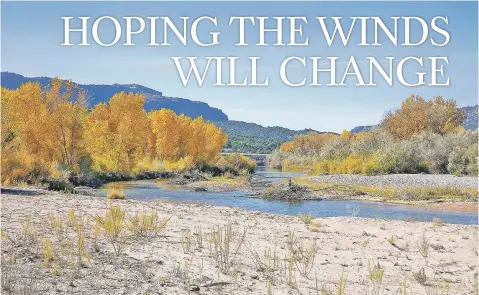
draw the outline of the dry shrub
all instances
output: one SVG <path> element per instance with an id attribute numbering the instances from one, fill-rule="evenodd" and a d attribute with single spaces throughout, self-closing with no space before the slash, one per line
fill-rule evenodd
<path id="1" fill-rule="evenodd" d="M 169 222 L 170 218 L 160 219 L 158 212 L 154 208 L 149 212 L 143 211 L 129 218 L 129 221 L 127 225 L 128 229 L 135 235 L 142 237 L 151 237 L 158 236 L 162 232 L 163 232 Z"/>
<path id="2" fill-rule="evenodd" d="M 241 251 L 241 248 L 245 241 L 247 232 L 247 228 L 245 226 L 242 232 L 235 232 L 230 221 L 226 226 L 222 227 L 218 226 L 217 229 L 212 232 L 208 235 L 208 240 L 211 253 L 216 262 L 219 269 L 225 273 L 228 273 Z"/>
<path id="3" fill-rule="evenodd" d="M 104 217 L 97 216 L 97 221 L 101 226 L 107 240 L 111 244 L 116 255 L 120 255 L 125 245 L 127 239 L 126 232 L 126 211 L 118 206 L 112 206 L 108 208 L 108 209 Z"/>

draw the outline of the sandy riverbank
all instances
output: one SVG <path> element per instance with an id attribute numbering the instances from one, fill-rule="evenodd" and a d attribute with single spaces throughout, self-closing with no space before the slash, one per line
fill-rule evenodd
<path id="1" fill-rule="evenodd" d="M 393 187 L 401 187 L 405 188 L 414 187 L 441 187 L 464 188 L 468 188 L 477 189 L 479 184 L 477 177 L 471 176 L 457 176 L 445 174 L 400 174 L 378 175 L 369 176 L 367 175 L 345 174 L 337 174 L 333 175 L 328 175 L 314 176 L 309 179 L 316 182 L 337 183 L 356 185 L 378 186 Z"/>
<path id="2" fill-rule="evenodd" d="M 91 294 L 286 294 L 336 294 L 341 284 L 345 284 L 345 294 L 474 294 L 478 255 L 477 242 L 477 226 L 398 221 L 345 217 L 316 219 L 308 226 L 297 217 L 270 214 L 220 207 L 125 200 L 111 201 L 99 198 L 34 190 L 30 191 L 20 190 L 2 194 L 2 280 L 15 294 L 26 288 L 35 294 L 55 292 Z M 102 230 L 98 236 L 98 252 L 94 250 L 94 216 L 104 216 L 108 206 L 121 206 L 130 217 L 144 210 L 156 209 L 161 219 L 170 218 L 166 228 L 158 236 L 142 237 L 133 235 L 125 229 L 122 234 L 127 238 L 121 256 L 115 255 Z M 66 228 L 60 235 L 52 229 L 52 220 L 66 219 L 70 209 L 83 216 L 84 248 L 91 262 L 84 258 L 79 272 L 73 272 L 75 263 L 65 263 L 68 259 L 60 257 L 67 240 L 76 245 L 75 230 Z M 224 228 L 231 224 L 233 240 L 227 254 L 217 241 L 225 238 Z M 50 247 L 58 258 L 44 259 Z M 56 262 L 57 274 L 51 274 Z M 218 226 L 223 235 L 218 236 Z M 405 282 L 407 293 L 403 292 Z"/>
<path id="3" fill-rule="evenodd" d="M 400 174 L 389 175 L 368 176 L 358 175 L 339 175 L 305 176 L 297 177 L 292 179 L 293 186 L 308 188 L 299 195 L 295 192 L 286 188 L 287 180 L 280 180 L 263 182 L 260 176 L 252 182 L 248 182 L 245 177 L 226 178 L 222 177 L 217 177 L 201 181 L 195 181 L 179 187 L 190 190 L 221 191 L 239 191 L 250 192 L 249 197 L 264 198 L 313 200 L 326 198 L 348 200 L 363 200 L 404 204 L 423 207 L 443 209 L 465 212 L 472 212 L 477 211 L 477 177 L 459 177 L 451 175 L 436 175 L 416 174 L 412 175 Z"/>

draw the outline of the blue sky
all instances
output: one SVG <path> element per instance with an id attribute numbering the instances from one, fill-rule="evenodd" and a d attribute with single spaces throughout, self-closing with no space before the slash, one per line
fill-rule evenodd
<path id="1" fill-rule="evenodd" d="M 329 131 L 339 131 L 361 125 L 376 124 L 387 110 L 398 107 L 402 99 L 414 93 L 428 98 L 437 95 L 456 99 L 460 106 L 476 105 L 478 99 L 477 2 L 250 2 L 27 2 L 2 2 L 2 39 L 1 45 L 2 71 L 11 71 L 27 76 L 55 76 L 70 78 L 79 83 L 103 84 L 120 83 L 137 83 L 162 91 L 165 95 L 182 97 L 206 102 L 215 107 L 220 108 L 232 119 L 258 123 L 267 126 L 282 126 L 294 129 L 310 128 Z M 278 72 L 281 63 L 287 56 L 338 56 L 344 65 L 352 55 L 359 61 L 370 55 L 382 60 L 387 56 L 405 57 L 410 56 L 447 56 L 450 64 L 445 66 L 446 75 L 451 79 L 451 85 L 447 87 L 422 86 L 418 87 L 405 87 L 396 82 L 391 86 L 381 83 L 374 87 L 361 88 L 354 85 L 355 79 L 349 80 L 348 87 L 289 87 L 281 83 Z M 123 47 L 124 35 L 118 45 L 107 47 L 95 46 L 90 34 L 91 47 L 69 47 L 61 46 L 63 39 L 63 16 L 89 16 L 93 19 L 104 15 L 114 16 L 120 20 L 124 16 L 168 16 L 176 20 L 181 16 L 188 16 L 193 19 L 205 15 L 218 17 L 220 27 L 216 28 L 204 24 L 200 38 L 206 38 L 208 29 L 219 31 L 221 45 L 212 47 L 200 47 L 193 44 L 184 47 L 170 35 L 171 47 L 145 47 L 149 31 L 134 37 L 135 47 Z M 316 16 L 341 16 L 346 19 L 352 16 L 380 16 L 388 23 L 390 16 L 418 16 L 427 21 L 438 15 L 449 17 L 447 29 L 451 36 L 450 43 L 444 47 L 433 47 L 429 42 L 417 47 L 392 46 L 382 34 L 380 38 L 385 44 L 380 47 L 358 47 L 359 29 L 353 31 L 352 45 L 345 47 L 337 42 L 329 48 L 325 43 Z M 259 77 L 270 76 L 270 87 L 214 87 L 213 72 L 208 77 L 208 81 L 201 89 L 193 84 L 183 86 L 170 56 L 240 56 L 239 72 L 249 73 L 248 56 L 260 56 Z M 309 47 L 288 47 L 258 46 L 234 47 L 237 40 L 237 26 L 228 27 L 229 16 L 306 16 L 309 24 L 304 27 L 304 34 L 310 38 Z M 309 64 L 306 68 L 294 67 L 288 71 L 293 81 L 311 76 Z M 251 44 L 257 42 L 258 34 L 257 29 L 248 26 L 247 37 Z M 101 36 L 106 39 L 113 33 L 107 24 L 99 28 Z M 406 77 L 411 79 L 416 68 L 408 67 Z M 413 27 L 412 38 L 419 38 L 417 28 Z M 273 35 L 268 34 L 266 40 L 271 42 Z M 368 35 L 373 33 L 371 26 L 368 30 Z"/>

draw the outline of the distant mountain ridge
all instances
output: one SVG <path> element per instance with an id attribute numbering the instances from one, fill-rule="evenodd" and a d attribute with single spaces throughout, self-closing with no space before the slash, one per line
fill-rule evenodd
<path id="1" fill-rule="evenodd" d="M 479 106 L 477 104 L 476 106 L 472 106 L 457 108 L 465 112 L 466 116 L 466 117 L 462 125 L 466 130 L 474 130 L 478 129 L 478 110 Z M 351 133 L 354 133 L 367 132 L 377 126 L 378 125 L 369 125 L 365 126 L 357 126 L 350 130 Z"/>
<path id="2" fill-rule="evenodd" d="M 366 132 L 370 131 L 374 126 L 375 128 L 375 125 L 367 125 L 365 126 L 360 126 L 354 127 L 354 128 L 350 130 L 350 132 L 355 134 L 357 133 Z"/>
<path id="3" fill-rule="evenodd" d="M 477 105 L 475 106 L 464 107 L 460 108 L 460 109 L 464 111 L 466 115 L 466 117 L 462 125 L 466 130 L 474 130 L 478 129 L 478 110 L 479 106 Z"/>
<path id="4" fill-rule="evenodd" d="M 171 109 L 178 114 L 182 114 L 194 118 L 201 116 L 205 119 L 211 121 L 223 121 L 228 120 L 227 115 L 221 110 L 210 106 L 206 103 L 182 98 L 164 96 L 162 92 L 137 84 L 120 84 L 106 85 L 84 84 L 78 84 L 79 88 L 86 90 L 90 98 L 88 102 L 89 106 L 91 107 L 99 103 L 107 102 L 115 94 L 123 91 L 127 93 L 142 93 L 145 97 L 145 105 L 144 107 L 146 111 L 155 110 L 163 108 Z M 9 72 L 1 72 L 1 81 L 2 87 L 9 89 L 15 89 L 25 82 L 38 82 L 43 87 L 49 86 L 52 78 L 48 77 L 25 77 L 21 75 Z"/>

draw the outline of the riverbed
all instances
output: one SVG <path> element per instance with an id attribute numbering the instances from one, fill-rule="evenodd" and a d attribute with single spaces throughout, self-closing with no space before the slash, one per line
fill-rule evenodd
<path id="1" fill-rule="evenodd" d="M 196 191 L 189 189 L 167 185 L 164 181 L 150 180 L 133 181 L 123 182 L 124 192 L 127 198 L 138 200 L 161 200 L 175 203 L 198 204 L 217 206 L 225 206 L 269 213 L 289 215 L 309 214 L 315 217 L 341 217 L 345 216 L 403 220 L 431 221 L 437 218 L 446 223 L 463 224 L 478 224 L 478 212 L 461 212 L 457 210 L 449 210 L 447 206 L 417 206 L 362 200 L 341 200 L 326 198 L 319 200 L 310 200 L 291 203 L 278 200 L 270 200 L 251 197 L 251 191 L 245 190 L 221 191 Z M 300 176 L 303 173 L 277 171 L 260 168 L 255 174 L 261 176 L 261 181 L 268 182 L 279 181 Z M 107 186 L 96 191 L 97 196 L 107 196 Z"/>
<path id="2" fill-rule="evenodd" d="M 32 189 L 13 188 L 2 192 L 2 284 L 10 291 L 5 294 L 189 294 L 276 294 L 340 294 L 338 290 L 344 287 L 342 294 L 368 294 L 397 295 L 407 288 L 407 294 L 425 295 L 434 294 L 474 294 L 477 271 L 477 225 L 466 225 L 354 217 L 324 217 L 305 223 L 304 219 L 284 214 L 274 214 L 228 207 L 199 204 L 172 203 L 161 198 L 145 201 L 129 199 L 117 200 Z M 95 220 L 106 216 L 112 205 L 125 211 L 126 216 L 122 224 L 128 224 L 136 216 L 156 210 L 160 220 L 169 219 L 166 228 L 158 235 L 138 236 L 131 233 L 128 226 L 122 225 L 121 238 L 126 238 L 121 255 L 115 255 L 111 242 L 103 229 L 96 235 Z M 78 234 L 68 226 L 59 232 L 51 224 L 69 224 L 73 215 L 82 217 L 85 249 L 89 259 L 84 258 L 82 266 L 74 276 L 69 276 L 75 269 L 64 263 L 63 245 L 75 244 Z M 221 232 L 233 234 L 228 256 L 218 256 L 218 249 L 213 238 Z M 383 273 L 380 279 L 370 278 L 373 266 Z M 47 250 L 53 247 L 55 257 L 46 261 Z M 228 257 L 227 269 L 224 263 L 219 257 Z"/>

